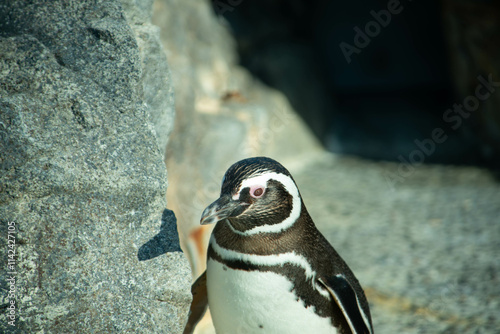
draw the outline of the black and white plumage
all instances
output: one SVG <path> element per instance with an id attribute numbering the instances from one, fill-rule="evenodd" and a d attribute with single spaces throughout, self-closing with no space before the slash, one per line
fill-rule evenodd
<path id="1" fill-rule="evenodd" d="M 257 157 L 240 161 L 231 166 L 224 176 L 220 198 L 205 209 L 201 219 L 201 224 L 217 223 L 213 231 L 208 248 L 207 270 L 193 285 L 193 301 L 189 319 L 184 333 L 190 333 L 205 310 L 208 301 L 214 325 L 218 334 L 251 333 L 357 333 L 372 334 L 373 330 L 368 303 L 359 282 L 346 264 L 315 226 L 305 207 L 297 187 L 290 173 L 278 162 L 266 157 Z"/>

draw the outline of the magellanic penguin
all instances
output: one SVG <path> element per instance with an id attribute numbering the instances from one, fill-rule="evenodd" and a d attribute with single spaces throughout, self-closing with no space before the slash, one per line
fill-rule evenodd
<path id="1" fill-rule="evenodd" d="M 239 161 L 230 167 L 224 175 L 220 197 L 205 209 L 201 218 L 201 224 L 217 223 L 212 233 L 208 248 L 207 269 L 192 286 L 193 300 L 188 321 L 184 333 L 192 333 L 196 324 L 203 315 L 208 304 L 217 334 L 260 333 L 278 334 L 309 333 L 314 334 L 337 333 L 374 334 L 368 302 L 358 281 L 347 265 L 316 227 L 307 211 L 295 182 L 289 172 L 278 161 L 265 157 L 256 157 Z"/>

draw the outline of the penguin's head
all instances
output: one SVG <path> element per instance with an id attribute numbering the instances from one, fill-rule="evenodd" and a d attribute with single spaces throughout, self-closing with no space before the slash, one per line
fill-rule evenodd
<path id="1" fill-rule="evenodd" d="M 233 229 L 240 232 L 254 231 L 259 232 L 268 229 L 272 230 L 272 226 L 282 223 L 287 220 L 295 220 L 299 217 L 301 208 L 301 200 L 299 191 L 291 175 L 281 164 L 274 160 L 266 157 L 256 157 L 242 160 L 235 163 L 228 169 L 223 178 L 220 197 L 205 209 L 201 218 L 201 224 L 209 224 L 227 220 Z"/>

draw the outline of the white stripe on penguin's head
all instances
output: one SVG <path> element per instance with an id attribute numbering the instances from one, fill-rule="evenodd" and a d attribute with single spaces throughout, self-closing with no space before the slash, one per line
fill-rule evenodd
<path id="1" fill-rule="evenodd" d="M 292 209 L 289 216 L 280 223 L 271 225 L 261 225 L 245 231 L 243 232 L 232 229 L 235 233 L 242 235 L 253 235 L 259 233 L 279 233 L 291 227 L 299 217 L 301 212 L 301 198 L 297 186 L 291 177 L 284 174 L 273 172 L 266 172 L 268 173 L 259 174 L 243 180 L 237 192 L 232 197 L 234 201 L 239 199 L 241 190 L 257 186 L 261 186 L 267 189 L 267 185 L 270 180 L 276 181 L 282 184 L 285 189 L 292 197 Z M 228 225 L 232 228 L 231 224 Z"/>

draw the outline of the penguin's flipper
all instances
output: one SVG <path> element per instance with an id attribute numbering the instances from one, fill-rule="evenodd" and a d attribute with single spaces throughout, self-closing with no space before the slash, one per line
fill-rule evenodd
<path id="1" fill-rule="evenodd" d="M 355 289 L 351 285 L 344 275 L 339 274 L 328 278 L 326 282 L 321 278 L 317 279 L 330 294 L 342 313 L 353 334 L 373 334 L 373 330 L 370 319 L 370 315 L 365 313 L 364 309 L 361 306 L 361 302 Z"/>
<path id="2" fill-rule="evenodd" d="M 208 305 L 207 293 L 206 280 L 206 271 L 198 277 L 196 281 L 192 284 L 191 291 L 193 298 L 190 308 L 188 319 L 183 334 L 192 334 L 196 326 L 201 319 L 205 313 Z"/>

